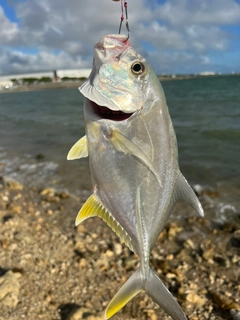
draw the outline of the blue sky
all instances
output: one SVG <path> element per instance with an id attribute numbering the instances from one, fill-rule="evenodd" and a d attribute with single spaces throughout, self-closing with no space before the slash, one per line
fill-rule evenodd
<path id="1" fill-rule="evenodd" d="M 223 73 L 240 72 L 240 0 L 150 0 L 128 0 L 129 23 L 131 30 L 130 39 L 134 48 L 150 62 L 157 73 L 173 74 L 178 73 L 197 73 L 207 71 L 211 71 Z M 93 46 L 104 34 L 117 33 L 120 19 L 120 3 L 109 0 L 90 0 L 86 1 L 76 0 L 0 0 L 0 75 L 61 69 L 82 68 L 91 68 Z"/>

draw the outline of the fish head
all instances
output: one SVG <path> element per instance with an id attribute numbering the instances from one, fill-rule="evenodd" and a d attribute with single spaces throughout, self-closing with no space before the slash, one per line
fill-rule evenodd
<path id="1" fill-rule="evenodd" d="M 113 120 L 116 118 L 119 120 L 125 120 L 133 114 L 143 109 L 146 98 L 146 87 L 148 84 L 150 66 L 142 56 L 135 52 L 126 36 L 122 35 L 106 35 L 95 46 L 92 71 L 87 81 L 79 89 L 82 94 L 89 100 L 88 102 L 95 110 L 94 114 Z"/>

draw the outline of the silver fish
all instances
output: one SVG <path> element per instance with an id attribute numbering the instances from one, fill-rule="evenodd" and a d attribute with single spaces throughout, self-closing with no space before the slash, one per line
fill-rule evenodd
<path id="1" fill-rule="evenodd" d="M 76 225 L 90 217 L 97 216 L 102 218 L 140 259 L 140 265 L 136 271 L 121 288 L 108 305 L 105 314 L 105 318 L 109 319 L 140 291 L 144 291 L 175 320 L 187 320 L 180 306 L 156 274 L 149 264 L 149 256 L 159 235 L 163 229 L 175 203 L 180 200 L 185 200 L 203 217 L 203 210 L 198 199 L 179 169 L 178 160 L 177 144 L 174 129 L 169 114 L 163 90 L 157 77 L 150 66 L 144 58 L 134 51 L 126 37 L 122 35 L 109 35 L 104 37 L 95 46 L 92 71 L 88 80 L 78 89 L 85 97 L 85 104 L 84 108 L 86 129 L 86 135 L 73 146 L 68 155 L 69 160 L 85 157 L 89 156 L 90 167 L 94 192 L 88 199 L 79 212 L 76 221 Z"/>

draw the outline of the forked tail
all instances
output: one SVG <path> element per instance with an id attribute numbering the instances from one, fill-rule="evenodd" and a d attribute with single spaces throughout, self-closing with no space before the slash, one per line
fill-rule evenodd
<path id="1" fill-rule="evenodd" d="M 187 319 L 181 308 L 178 303 L 156 274 L 150 266 L 148 270 L 146 277 L 143 273 L 141 265 L 136 271 L 127 281 L 121 288 L 113 298 L 107 307 L 105 314 L 105 319 L 109 319 L 125 305 L 129 301 L 136 295 L 141 291 L 145 291 L 163 310 L 171 316 L 173 320 L 187 320 Z"/>

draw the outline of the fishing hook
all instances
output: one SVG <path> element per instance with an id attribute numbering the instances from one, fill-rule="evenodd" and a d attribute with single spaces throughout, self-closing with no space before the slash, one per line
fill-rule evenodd
<path id="1" fill-rule="evenodd" d="M 127 40 L 129 39 L 130 35 L 130 30 L 128 20 L 128 9 L 127 11 L 128 6 L 127 1 L 124 1 L 124 4 L 123 1 L 124 0 L 121 0 L 121 15 L 119 29 L 119 34 L 121 33 L 122 23 L 124 20 L 126 18 L 126 28 L 128 32 Z M 125 9 L 125 18 L 124 17 L 124 7 Z M 112 0 L 115 1 L 120 1 L 118 0 Z"/>

